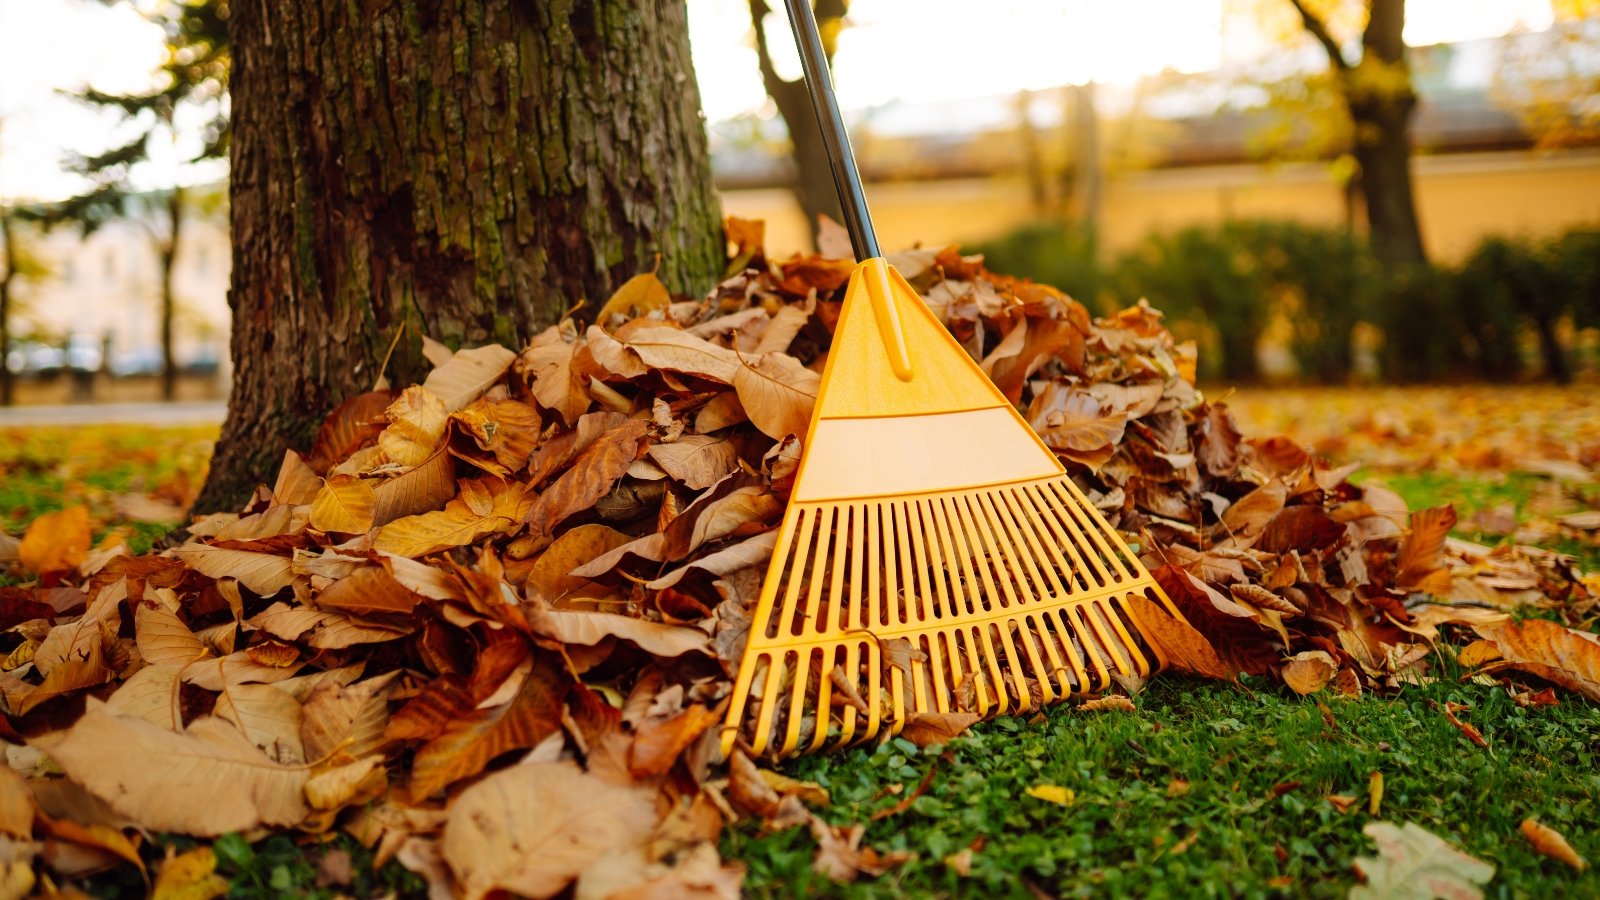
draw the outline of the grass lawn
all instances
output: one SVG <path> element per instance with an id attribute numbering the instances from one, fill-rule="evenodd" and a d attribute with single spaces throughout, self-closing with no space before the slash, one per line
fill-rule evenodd
<path id="1" fill-rule="evenodd" d="M 920 750 L 905 741 L 789 763 L 784 772 L 826 786 L 833 802 L 821 815 L 835 823 L 865 822 L 864 846 L 913 852 L 915 858 L 880 878 L 839 886 L 812 871 L 815 843 L 803 828 L 768 836 L 752 821 L 727 832 L 722 850 L 750 867 L 745 893 L 755 896 L 1343 896 L 1356 881 L 1350 862 L 1375 850 L 1360 829 L 1370 821 L 1414 822 L 1497 868 L 1488 896 L 1600 896 L 1600 874 L 1575 872 L 1534 852 L 1517 827 L 1529 815 L 1562 832 L 1581 855 L 1600 860 L 1600 770 L 1597 766 L 1600 707 L 1566 691 L 1552 708 L 1518 707 L 1501 686 L 1461 681 L 1451 658 L 1439 657 L 1437 682 L 1355 700 L 1300 698 L 1280 686 L 1251 678 L 1236 686 L 1160 676 L 1135 698 L 1136 712 L 1085 713 L 1071 707 L 985 723 L 945 747 Z M 215 429 L 150 430 L 126 428 L 0 430 L 0 529 L 15 535 L 37 514 L 72 503 L 87 503 L 100 530 L 119 525 L 117 498 L 130 494 L 176 495 L 199 484 Z M 1594 505 L 1593 488 L 1561 486 L 1542 476 L 1423 469 L 1411 472 L 1362 473 L 1396 488 L 1415 508 L 1456 501 L 1467 537 L 1472 512 L 1511 503 L 1523 519 Z M 279 836 L 249 847 L 241 839 L 219 841 L 220 873 L 233 882 L 233 896 L 333 895 L 314 888 L 318 850 L 304 854 Z M 421 884 L 393 864 L 361 888 L 412 895 Z M 1461 716 L 1482 731 L 1490 749 L 1474 746 L 1436 708 L 1450 700 L 1470 706 Z M 1555 548 L 1578 554 L 1584 569 L 1600 570 L 1595 544 L 1558 539 Z M 143 884 L 116 876 L 98 885 L 104 894 L 143 893 Z M 1072 792 L 1067 804 L 1028 795 L 1028 789 L 1050 786 Z M 133 544 L 146 547 L 163 528 L 132 526 Z M 1373 773 L 1382 773 L 1382 799 L 1372 797 Z M 1354 798 L 1343 813 L 1329 795 Z M 342 838 L 334 846 L 361 853 Z"/>

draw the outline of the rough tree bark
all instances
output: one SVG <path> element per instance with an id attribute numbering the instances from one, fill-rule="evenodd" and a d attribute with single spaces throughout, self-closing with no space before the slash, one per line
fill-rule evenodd
<path id="1" fill-rule="evenodd" d="M 709 289 L 723 260 L 720 226 L 690 55 L 684 0 L 496 0 L 444 5 L 432 0 L 328 4 L 315 0 L 240 0 L 233 7 L 232 284 L 234 383 L 228 416 L 197 511 L 230 508 L 274 471 L 286 446 L 305 447 L 319 419 L 340 399 L 371 387 L 390 341 L 409 324 L 387 374 L 402 385 L 422 375 L 419 332 L 452 345 L 519 342 L 584 300 L 594 309 L 621 281 L 660 262 L 659 275 L 672 290 L 694 293 Z"/>
<path id="2" fill-rule="evenodd" d="M 763 23 L 770 10 L 765 0 L 750 0 L 750 12 L 755 31 L 758 61 L 765 88 L 783 118 L 792 142 L 791 157 L 796 169 L 792 190 L 809 224 L 813 237 L 817 231 L 819 214 L 840 222 L 843 216 L 828 156 L 804 80 L 785 81 L 777 72 L 773 64 Z M 818 0 L 814 7 L 818 23 L 824 30 L 825 45 L 831 62 L 833 43 L 828 32 L 828 23 L 837 23 L 845 15 L 846 4 L 837 0 Z"/>
<path id="3" fill-rule="evenodd" d="M 1301 0 L 1291 0 L 1306 29 L 1326 51 L 1355 130 L 1353 153 L 1359 168 L 1358 179 L 1374 254 L 1389 274 L 1427 262 L 1416 211 L 1411 170 L 1410 123 L 1418 102 L 1411 76 L 1403 38 L 1405 0 L 1367 0 L 1368 20 L 1362 38 L 1362 55 L 1358 64 L 1351 65 L 1324 22 Z"/>

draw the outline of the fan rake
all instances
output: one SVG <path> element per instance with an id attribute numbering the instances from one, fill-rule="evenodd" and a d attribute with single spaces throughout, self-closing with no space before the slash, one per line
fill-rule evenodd
<path id="1" fill-rule="evenodd" d="M 1146 676 L 1166 662 L 1132 598 L 1142 597 L 1178 614 L 1128 546 L 1068 477 L 1056 457 L 902 278 L 880 255 L 808 1 L 787 3 L 856 253 L 863 261 L 852 271 L 790 499 L 756 609 L 723 732 L 725 752 L 743 738 L 753 754 L 777 757 L 845 745 L 902 730 L 913 714 L 970 712 L 985 716 L 1015 712 L 1111 685 L 1113 675 Z"/>

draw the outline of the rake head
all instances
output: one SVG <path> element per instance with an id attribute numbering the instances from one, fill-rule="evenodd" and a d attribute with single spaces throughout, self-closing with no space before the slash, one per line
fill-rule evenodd
<path id="1" fill-rule="evenodd" d="M 742 736 L 756 754 L 776 757 L 846 745 L 901 730 L 912 713 L 968 711 L 987 716 L 1015 712 L 1110 685 L 1113 673 L 1146 676 L 1166 663 L 1128 598 L 1140 595 L 1178 614 L 1134 554 L 1073 484 L 1053 454 L 891 266 L 872 258 L 853 271 L 793 490 L 751 627 L 722 738 L 726 751 Z"/>

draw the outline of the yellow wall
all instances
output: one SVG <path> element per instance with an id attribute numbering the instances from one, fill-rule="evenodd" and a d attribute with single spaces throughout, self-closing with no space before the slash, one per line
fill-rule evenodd
<path id="1" fill-rule="evenodd" d="M 1557 153 L 1514 152 L 1417 157 L 1415 164 L 1419 210 L 1428 251 L 1441 262 L 1458 259 L 1487 234 L 1551 234 L 1579 224 L 1600 225 L 1600 150 Z M 1103 240 L 1109 253 L 1123 250 L 1151 231 L 1239 218 L 1288 218 L 1328 224 L 1344 222 L 1344 196 L 1324 165 L 1296 164 L 1269 167 L 1248 165 L 1134 172 L 1111 179 L 1105 189 Z M 972 242 L 995 236 L 1034 219 L 1023 180 L 1000 178 L 872 184 L 867 191 L 882 245 L 888 249 Z M 725 213 L 767 221 L 767 245 L 777 255 L 785 255 L 804 243 L 805 223 L 789 192 L 781 188 L 723 192 Z"/>

